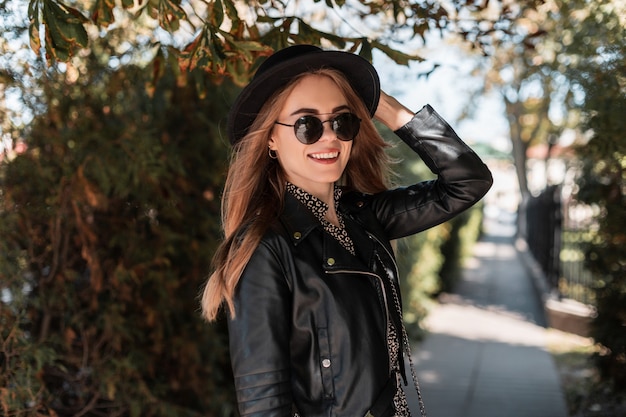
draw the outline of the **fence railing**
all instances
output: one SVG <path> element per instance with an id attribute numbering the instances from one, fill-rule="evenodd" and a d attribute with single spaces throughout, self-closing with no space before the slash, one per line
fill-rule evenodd
<path id="1" fill-rule="evenodd" d="M 531 253 L 542 269 L 547 279 L 547 284 L 554 293 L 563 298 L 572 299 L 585 304 L 594 305 L 594 301 L 592 287 L 594 278 L 584 265 L 585 256 L 584 247 L 591 240 L 593 227 L 593 213 L 589 207 L 578 203 L 570 198 L 562 198 L 561 186 L 549 186 L 538 196 L 530 198 L 526 206 L 526 239 Z"/>

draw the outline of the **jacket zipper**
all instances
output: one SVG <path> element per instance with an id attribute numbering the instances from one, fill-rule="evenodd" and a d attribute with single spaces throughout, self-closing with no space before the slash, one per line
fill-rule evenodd
<path id="1" fill-rule="evenodd" d="M 383 301 L 385 306 L 385 338 L 387 338 L 387 333 L 390 320 L 389 306 L 383 280 L 380 276 L 374 273 L 358 270 L 354 270 L 344 269 L 342 270 L 325 271 L 328 274 L 349 273 L 353 273 L 375 277 L 379 283 L 381 292 L 383 297 Z M 389 369 L 392 369 L 391 359 L 388 354 L 388 363 Z"/>
<path id="2" fill-rule="evenodd" d="M 398 281 L 398 286 L 397 291 L 400 292 L 399 283 L 399 270 L 394 256 L 380 240 L 376 236 L 372 234 L 368 231 L 366 231 L 367 235 L 372 239 L 377 242 L 379 246 L 383 248 L 388 257 L 391 261 L 394 267 L 395 276 Z M 400 350 L 398 360 L 398 366 L 403 367 L 402 362 L 404 353 L 402 348 L 402 344 L 400 344 Z M 396 305 L 396 300 L 394 300 L 394 304 L 393 308 L 399 308 L 400 319 L 402 322 L 402 314 L 401 307 Z M 390 284 L 392 287 L 396 285 L 395 284 L 392 277 L 389 277 L 391 281 Z M 381 283 L 383 292 L 385 293 L 384 284 L 381 277 Z M 406 385 L 406 378 L 404 375 L 404 371 L 401 371 L 401 373 Z M 404 328 L 401 322 L 402 329 L 396 329 L 396 332 L 402 332 Z M 381 261 L 381 267 L 384 268 L 385 266 L 379 256 L 379 260 Z M 391 370 L 393 365 L 390 360 L 389 365 Z M 389 316 L 390 312 L 387 309 L 387 315 Z"/>
<path id="3" fill-rule="evenodd" d="M 384 250 L 393 264 L 394 268 L 395 276 L 399 278 L 399 273 L 397 264 L 395 260 L 395 258 L 389 251 L 380 241 L 376 236 L 368 232 L 366 232 L 370 238 L 376 241 Z"/>
<path id="4" fill-rule="evenodd" d="M 394 266 L 394 270 L 396 278 L 398 281 L 397 291 L 400 292 L 399 283 L 399 271 L 395 258 L 390 252 L 380 241 L 378 238 L 367 231 L 368 236 L 376 241 L 384 249 Z M 397 329 L 397 331 L 402 332 L 402 337 L 406 346 L 399 352 L 399 365 L 401 368 L 401 373 L 406 386 L 407 382 L 404 369 L 402 362 L 402 358 L 404 354 L 403 350 L 408 348 L 409 341 L 406 338 L 406 332 L 404 328 L 404 325 L 401 321 L 402 329 Z M 417 393 L 418 393 L 418 397 L 421 397 L 419 387 L 411 359 L 409 356 L 409 361 L 411 364 L 411 370 Z M 400 319 L 402 322 L 402 313 L 400 304 L 396 305 L 396 300 L 394 300 L 394 308 L 397 308 L 400 315 Z M 424 416 L 423 406 L 420 404 L 420 409 L 422 417 Z M 394 281 L 389 283 L 392 287 L 395 285 Z M 410 350 L 406 352 L 410 357 Z"/>

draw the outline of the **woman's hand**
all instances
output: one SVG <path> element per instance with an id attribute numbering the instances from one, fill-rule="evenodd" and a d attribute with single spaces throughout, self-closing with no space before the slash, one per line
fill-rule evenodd
<path id="1" fill-rule="evenodd" d="M 381 90 L 379 103 L 374 117 L 393 131 L 398 129 L 410 121 L 414 115 L 409 109 L 400 103 L 393 97 Z"/>

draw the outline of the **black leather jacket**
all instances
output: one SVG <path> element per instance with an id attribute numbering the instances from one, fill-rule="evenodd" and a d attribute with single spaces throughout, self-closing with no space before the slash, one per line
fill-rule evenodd
<path id="1" fill-rule="evenodd" d="M 354 243 L 358 256 L 353 256 L 325 231 L 310 211 L 286 192 L 285 207 L 260 243 L 240 279 L 235 296 L 236 317 L 229 319 L 230 349 L 240 415 L 245 416 L 291 416 L 295 409 L 303 417 L 332 416 L 360 417 L 366 414 L 391 375 L 386 336 L 387 320 L 402 320 L 394 310 L 389 276 L 397 284 L 397 271 L 390 241 L 419 232 L 448 220 L 477 202 L 490 188 L 492 181 L 491 173 L 475 153 L 461 141 L 447 123 L 431 107 L 426 106 L 408 123 L 395 133 L 419 154 L 438 179 L 372 195 L 344 192 L 338 208 L 343 215 L 347 230 Z"/>

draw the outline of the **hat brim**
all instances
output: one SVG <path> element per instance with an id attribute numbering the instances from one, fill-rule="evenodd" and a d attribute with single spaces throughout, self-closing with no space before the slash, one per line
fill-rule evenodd
<path id="1" fill-rule="evenodd" d="M 277 64 L 255 77 L 242 91 L 232 106 L 229 113 L 227 129 L 230 142 L 234 145 L 242 139 L 247 133 L 262 107 L 274 92 L 288 84 L 297 75 L 323 68 L 332 68 L 338 70 L 344 74 L 367 108 L 372 118 L 375 114 L 380 96 L 380 83 L 378 74 L 372 65 L 362 57 L 351 53 L 339 51 L 327 51 L 321 50 L 312 52 Z"/>

